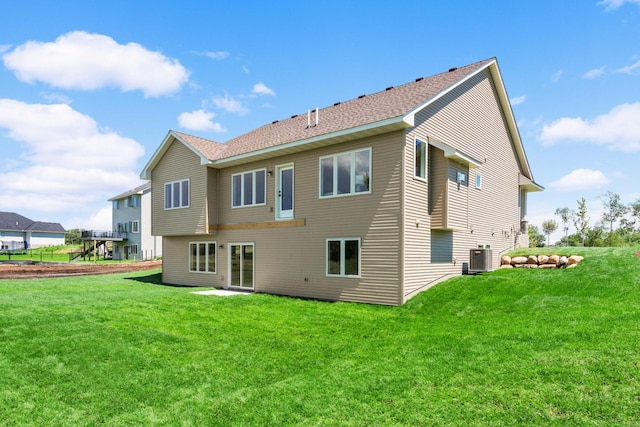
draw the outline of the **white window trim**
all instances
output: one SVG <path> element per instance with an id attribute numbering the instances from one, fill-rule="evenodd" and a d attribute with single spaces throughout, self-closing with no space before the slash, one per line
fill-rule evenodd
<path id="1" fill-rule="evenodd" d="M 326 198 L 345 197 L 369 194 L 371 194 L 372 190 L 373 162 L 372 151 L 371 146 L 365 148 L 357 149 L 333 154 L 320 157 L 319 160 L 319 183 L 318 190 L 319 198 L 326 199 Z M 355 192 L 355 154 L 362 151 L 369 151 L 369 187 L 368 191 L 359 192 Z M 351 154 L 351 187 L 349 193 L 341 194 L 337 194 L 338 179 L 337 159 L 340 155 Z M 322 195 L 322 159 L 333 158 L 333 176 L 334 194 L 328 195 Z"/>
<path id="2" fill-rule="evenodd" d="M 163 192 L 164 190 L 164 210 L 168 210 L 188 208 L 190 207 L 190 193 L 191 187 L 189 178 L 186 179 L 178 180 L 164 183 Z M 182 183 L 186 181 L 188 185 L 187 206 L 176 206 L 166 207 L 166 189 L 168 185 L 171 185 L 172 189 L 171 204 L 173 204 L 173 183 L 180 183 L 180 186 L 179 186 L 181 194 L 180 195 L 180 202 L 182 202 Z"/>
<path id="3" fill-rule="evenodd" d="M 134 233 L 139 233 L 139 222 L 138 220 L 134 220 L 132 221 L 131 232 Z"/>
<path id="4" fill-rule="evenodd" d="M 209 241 L 199 242 L 189 242 L 188 247 L 189 254 L 188 267 L 188 273 L 205 274 L 217 274 L 218 260 L 218 253 L 217 242 L 213 241 Z M 205 248 L 205 257 L 206 261 L 205 267 L 205 271 L 193 270 L 191 269 L 192 261 L 192 254 L 191 245 L 194 244 L 198 245 L 202 244 L 206 245 Z M 215 249 L 214 259 L 215 267 L 214 271 L 208 271 L 208 259 L 209 261 L 208 250 L 209 244 L 213 245 Z M 197 265 L 196 268 L 200 267 L 199 266 L 199 259 L 196 260 Z"/>
<path id="5" fill-rule="evenodd" d="M 231 205 L 232 209 L 241 208 L 260 206 L 265 206 L 267 203 L 267 175 L 266 168 L 261 168 L 263 169 L 258 169 L 240 172 L 231 175 Z M 256 188 L 255 181 L 256 172 L 261 172 L 259 171 L 264 171 L 265 176 L 264 183 L 264 203 L 255 203 L 256 195 Z M 244 204 L 244 195 L 245 190 L 244 185 L 244 175 L 248 173 L 252 173 L 254 186 L 253 184 L 252 204 Z M 241 176 L 241 189 L 240 200 L 241 204 L 234 206 L 234 189 L 233 185 L 235 176 Z"/>
<path id="6" fill-rule="evenodd" d="M 419 138 L 415 138 L 413 146 L 414 150 L 413 166 L 414 172 L 414 179 L 425 182 L 427 181 L 427 163 L 428 147 L 428 143 Z M 423 158 L 424 166 L 424 172 L 425 176 L 423 177 L 415 174 L 415 166 L 417 155 L 417 149 L 416 144 L 419 140 L 424 146 L 424 154 Z"/>
<path id="7" fill-rule="evenodd" d="M 361 238 L 357 237 L 348 237 L 346 238 L 327 238 L 325 242 L 325 273 L 326 277 L 337 278 L 339 277 L 344 278 L 360 278 L 362 270 L 362 245 Z M 344 249 L 345 241 L 351 241 L 353 240 L 358 241 L 358 275 L 352 275 L 344 274 L 345 263 L 344 260 Z M 341 274 L 329 274 L 329 262 L 328 245 L 330 241 L 340 241 L 341 247 Z"/>
<path id="8" fill-rule="evenodd" d="M 480 174 L 476 174 L 476 181 L 475 188 L 480 189 L 482 189 L 482 176 Z"/>

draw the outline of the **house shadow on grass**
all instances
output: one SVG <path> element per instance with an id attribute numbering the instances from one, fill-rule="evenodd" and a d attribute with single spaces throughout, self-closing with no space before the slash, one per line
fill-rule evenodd
<path id="1" fill-rule="evenodd" d="M 162 286 L 184 288 L 193 288 L 198 286 L 167 284 L 162 282 L 162 272 L 157 273 L 151 274 L 143 276 L 133 277 L 125 277 L 125 280 L 130 280 L 146 284 L 158 285 Z"/>

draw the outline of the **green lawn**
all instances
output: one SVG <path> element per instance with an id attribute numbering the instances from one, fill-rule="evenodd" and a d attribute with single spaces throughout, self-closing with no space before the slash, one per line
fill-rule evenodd
<path id="1" fill-rule="evenodd" d="M 575 249 L 587 258 L 572 270 L 502 270 L 487 274 L 455 278 L 426 291 L 400 307 L 309 301 L 265 295 L 218 297 L 191 294 L 194 289 L 159 285 L 158 271 L 62 279 L 0 281 L 0 425 L 237 425 L 277 426 L 290 425 L 408 425 L 495 426 L 534 425 L 638 425 L 640 418 L 640 259 L 634 255 L 638 249 Z"/>

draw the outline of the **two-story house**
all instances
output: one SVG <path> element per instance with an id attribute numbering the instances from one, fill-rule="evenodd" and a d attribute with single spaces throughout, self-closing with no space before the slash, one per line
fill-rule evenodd
<path id="1" fill-rule="evenodd" d="M 162 237 L 152 235 L 151 226 L 151 183 L 147 182 L 133 189 L 109 199 L 112 203 L 112 233 L 109 240 L 113 239 L 112 255 L 114 260 L 133 259 L 152 259 L 162 256 Z"/>
<path id="2" fill-rule="evenodd" d="M 399 305 L 441 280 L 461 274 L 470 262 L 470 250 L 486 244 L 492 248 L 492 266 L 498 266 L 500 255 L 518 245 L 527 246 L 526 203 L 528 192 L 543 190 L 533 179 L 496 59 L 489 59 L 406 84 L 276 121 L 222 144 L 170 130 L 140 175 L 152 183 L 152 233 L 163 236 L 163 279 L 164 283 L 227 288 L 322 299 Z"/>

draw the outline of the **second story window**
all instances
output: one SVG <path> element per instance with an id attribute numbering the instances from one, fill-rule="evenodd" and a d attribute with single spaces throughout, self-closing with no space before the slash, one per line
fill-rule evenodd
<path id="1" fill-rule="evenodd" d="M 266 169 L 245 172 L 232 175 L 232 207 L 240 207 L 262 205 L 266 205 Z"/>
<path id="2" fill-rule="evenodd" d="M 165 209 L 172 209 L 189 207 L 189 179 L 178 181 L 176 181 L 165 183 L 165 196 L 164 205 Z"/>
<path id="3" fill-rule="evenodd" d="M 139 205 L 139 200 L 140 200 L 138 195 L 133 195 L 131 198 L 131 207 L 138 207 Z"/>
<path id="4" fill-rule="evenodd" d="M 320 158 L 320 197 L 329 197 L 349 195 L 364 193 L 370 193 L 371 189 L 370 183 L 371 175 L 371 148 L 359 150 L 327 156 Z"/>
<path id="5" fill-rule="evenodd" d="M 135 220 L 131 222 L 131 232 L 134 233 L 139 233 L 139 221 Z"/>

